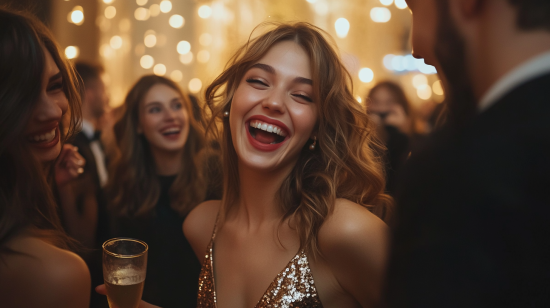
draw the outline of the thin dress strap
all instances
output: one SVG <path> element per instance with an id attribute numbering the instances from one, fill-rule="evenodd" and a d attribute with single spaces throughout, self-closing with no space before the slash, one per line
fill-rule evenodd
<path id="1" fill-rule="evenodd" d="M 216 296 L 214 276 L 213 269 L 213 249 L 212 249 L 216 233 L 219 216 L 219 212 L 218 212 L 212 234 L 210 242 L 207 247 L 207 251 L 206 251 L 199 278 L 199 287 L 197 301 L 197 307 L 204 308 L 216 308 Z"/>

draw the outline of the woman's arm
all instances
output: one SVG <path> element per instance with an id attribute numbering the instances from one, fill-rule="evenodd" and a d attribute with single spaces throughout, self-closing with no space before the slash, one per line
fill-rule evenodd
<path id="1" fill-rule="evenodd" d="M 199 205 L 189 213 L 184 222 L 182 228 L 185 236 L 191 245 L 200 262 L 202 262 L 208 245 L 211 239 L 213 231 L 221 204 L 221 200 L 213 200 L 204 202 Z"/>
<path id="2" fill-rule="evenodd" d="M 365 208 L 353 202 L 343 199 L 338 199 L 333 214 L 325 221 L 319 233 L 319 244 L 321 252 L 336 279 L 342 288 L 351 295 L 363 307 L 373 307 L 379 303 L 384 282 L 385 269 L 388 252 L 389 231 L 385 223 Z"/>

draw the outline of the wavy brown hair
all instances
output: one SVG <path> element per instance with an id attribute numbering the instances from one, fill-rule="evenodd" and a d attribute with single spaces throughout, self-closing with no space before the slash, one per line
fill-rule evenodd
<path id="1" fill-rule="evenodd" d="M 5 243 L 20 231 L 31 229 L 33 235 L 45 238 L 54 245 L 62 248 L 75 247 L 63 231 L 57 212 L 56 202 L 43 165 L 34 156 L 26 141 L 24 134 L 26 126 L 39 98 L 46 59 L 45 50 L 50 53 L 62 75 L 63 81 L 63 90 L 69 102 L 69 109 L 64 118 L 65 129 L 60 130 L 62 143 L 74 134 L 81 118 L 80 103 L 80 88 L 72 65 L 62 57 L 52 35 L 45 25 L 28 13 L 14 11 L 0 7 L 0 253 Z"/>
<path id="2" fill-rule="evenodd" d="M 117 216 L 139 216 L 147 214 L 155 206 L 160 194 L 160 184 L 157 177 L 156 166 L 151 152 L 149 143 L 143 135 L 137 133 L 137 129 L 139 122 L 139 109 L 148 91 L 155 85 L 163 84 L 177 91 L 181 97 L 184 107 L 187 111 L 190 130 L 184 149 L 182 168 L 170 189 L 171 207 L 183 216 L 205 199 L 206 187 L 203 172 L 201 154 L 204 147 L 204 132 L 194 119 L 189 99 L 173 81 L 164 77 L 153 75 L 147 75 L 139 79 L 126 96 L 122 117 L 118 120 L 114 127 L 114 131 L 118 148 L 120 153 L 110 168 L 112 176 L 106 188 L 109 199 L 110 210 Z"/>
<path id="3" fill-rule="evenodd" d="M 232 141 L 228 118 L 223 118 L 223 112 L 229 109 L 235 92 L 246 71 L 260 60 L 275 44 L 285 41 L 292 41 L 302 47 L 309 57 L 312 70 L 314 95 L 313 101 L 318 105 L 317 149 L 311 152 L 305 144 L 294 168 L 284 181 L 278 193 L 278 201 L 284 214 L 281 222 L 292 216 L 298 219 L 297 230 L 302 248 L 316 255 L 319 253 L 317 239 L 319 229 L 327 217 L 333 211 L 336 198 L 344 198 L 364 206 L 383 219 L 388 218 L 392 201 L 390 197 L 384 194 L 385 182 L 381 158 L 375 155 L 383 146 L 376 138 L 375 129 L 365 112 L 352 95 L 352 79 L 342 63 L 332 42 L 324 31 L 308 23 L 299 22 L 295 23 L 272 23 L 260 25 L 274 28 L 255 38 L 249 38 L 248 42 L 238 50 L 228 63 L 222 74 L 216 78 L 206 91 L 206 102 L 212 116 L 207 133 L 220 137 L 223 156 L 224 191 L 221 214 L 222 221 L 239 197 L 239 174 L 237 164 L 237 156 Z"/>

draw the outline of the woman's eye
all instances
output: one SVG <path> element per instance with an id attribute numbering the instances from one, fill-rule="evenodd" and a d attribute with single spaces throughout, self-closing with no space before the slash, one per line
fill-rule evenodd
<path id="1" fill-rule="evenodd" d="M 62 89 L 63 87 L 63 83 L 61 82 L 56 82 L 49 86 L 48 91 L 52 91 Z"/>
<path id="2" fill-rule="evenodd" d="M 149 113 L 157 113 L 161 111 L 159 107 L 153 107 L 149 109 Z"/>
<path id="3" fill-rule="evenodd" d="M 312 102 L 312 99 L 309 97 L 305 95 L 301 94 L 293 94 L 294 97 L 297 97 L 305 100 L 309 102 Z"/>
<path id="4" fill-rule="evenodd" d="M 267 84 L 262 81 L 258 79 L 254 79 L 250 78 L 252 79 L 248 79 L 245 81 L 252 84 L 256 84 L 264 86 L 268 86 Z"/>
<path id="5" fill-rule="evenodd" d="M 180 110 L 183 106 L 182 103 L 175 103 L 173 108 L 176 110 Z"/>

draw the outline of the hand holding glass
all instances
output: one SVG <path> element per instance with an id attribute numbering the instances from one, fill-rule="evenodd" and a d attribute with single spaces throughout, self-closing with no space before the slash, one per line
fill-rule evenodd
<path id="1" fill-rule="evenodd" d="M 108 301 L 111 308 L 138 308 L 141 299 L 146 273 L 148 245 L 144 242 L 139 240 L 127 238 L 116 238 L 106 241 L 103 245 L 103 273 L 107 294 Z"/>

